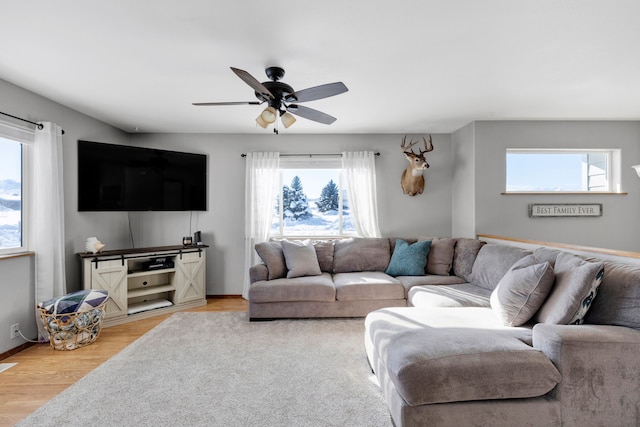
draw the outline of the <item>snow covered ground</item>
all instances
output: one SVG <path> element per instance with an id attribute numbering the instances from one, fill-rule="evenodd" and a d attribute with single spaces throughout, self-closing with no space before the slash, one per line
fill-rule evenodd
<path id="1" fill-rule="evenodd" d="M 334 210 L 325 212 L 320 212 L 317 207 L 316 203 L 317 199 L 308 199 L 309 207 L 313 217 L 305 220 L 296 221 L 285 219 L 284 224 L 283 235 L 288 236 L 334 236 L 339 235 L 339 218 L 338 211 Z M 351 220 L 350 213 L 348 209 L 343 212 L 343 234 L 355 233 L 355 228 Z M 274 216 L 271 229 L 277 232 L 279 225 L 279 218 Z"/>
<path id="2" fill-rule="evenodd" d="M 17 247 L 21 246 L 21 242 L 20 229 L 19 225 L 21 221 L 21 210 L 13 210 L 0 206 L 0 249 L 5 248 Z"/>

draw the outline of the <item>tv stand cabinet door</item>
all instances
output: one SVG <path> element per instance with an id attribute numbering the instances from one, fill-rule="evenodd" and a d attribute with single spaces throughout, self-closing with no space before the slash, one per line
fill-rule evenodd
<path id="1" fill-rule="evenodd" d="M 183 303 L 199 300 L 206 300 L 205 292 L 206 264 L 206 255 L 204 250 L 197 252 L 188 252 L 176 257 L 176 273 L 174 285 L 176 289 L 174 303 L 177 305 Z"/>
<path id="2" fill-rule="evenodd" d="M 98 260 L 97 265 L 91 262 L 91 288 L 98 290 L 106 290 L 109 294 L 109 298 L 106 309 L 105 318 L 112 319 L 127 316 L 127 266 L 123 264 L 121 260 L 116 260 L 102 261 Z"/>

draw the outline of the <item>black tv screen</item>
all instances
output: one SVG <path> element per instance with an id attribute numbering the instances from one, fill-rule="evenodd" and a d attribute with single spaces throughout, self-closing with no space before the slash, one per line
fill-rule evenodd
<path id="1" fill-rule="evenodd" d="M 207 155 L 103 143 L 78 140 L 78 211 L 206 211 Z"/>

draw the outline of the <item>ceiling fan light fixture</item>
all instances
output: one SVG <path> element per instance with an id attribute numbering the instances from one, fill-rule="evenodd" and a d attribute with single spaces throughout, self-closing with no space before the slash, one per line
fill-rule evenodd
<path id="1" fill-rule="evenodd" d="M 262 120 L 268 124 L 274 123 L 277 117 L 277 114 L 275 108 L 270 106 L 270 107 L 265 108 L 265 109 L 261 114 L 261 116 Z"/>
<path id="2" fill-rule="evenodd" d="M 291 125 L 295 123 L 296 119 L 293 115 L 287 112 L 285 112 L 285 113 L 281 115 L 281 119 L 282 123 L 285 128 L 289 128 Z"/>
<path id="3" fill-rule="evenodd" d="M 269 124 L 262 118 L 262 114 L 256 118 L 256 123 L 261 127 L 264 129 L 266 129 Z"/>

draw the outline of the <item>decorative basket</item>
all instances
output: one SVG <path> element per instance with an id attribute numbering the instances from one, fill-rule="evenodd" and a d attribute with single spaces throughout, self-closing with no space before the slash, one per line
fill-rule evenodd
<path id="1" fill-rule="evenodd" d="M 95 307 L 82 311 L 60 314 L 49 314 L 45 308 L 39 308 L 41 317 L 45 328 L 49 335 L 51 347 L 56 350 L 73 350 L 77 348 L 91 344 L 98 338 L 102 327 L 102 323 L 105 313 L 106 299 L 103 303 Z"/>

